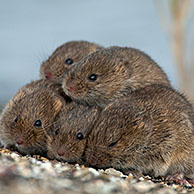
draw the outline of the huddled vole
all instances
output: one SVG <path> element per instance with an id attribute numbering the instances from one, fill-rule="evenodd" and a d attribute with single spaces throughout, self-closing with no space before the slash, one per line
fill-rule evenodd
<path id="1" fill-rule="evenodd" d="M 41 77 L 41 78 L 46 79 L 44 78 L 49 79 L 60 80 L 73 64 L 77 62 L 89 54 L 99 49 L 103 48 L 103 47 L 94 43 L 92 43 L 85 41 L 70 41 L 58 47 L 47 60 L 42 63 L 40 71 Z"/>
<path id="2" fill-rule="evenodd" d="M 107 168 L 112 167 L 127 173 L 130 170 L 136 170 L 146 174 L 151 175 L 156 177 L 161 176 L 174 176 L 182 173 L 187 179 L 194 179 L 194 115 L 192 106 L 184 96 L 165 86 L 157 85 L 151 85 L 133 92 L 128 96 L 110 103 L 105 110 L 101 112 L 100 116 L 93 129 L 89 135 L 85 152 L 85 158 L 88 165 L 99 168 Z"/>
<path id="3" fill-rule="evenodd" d="M 44 131 L 45 130 L 49 129 L 50 125 L 54 122 L 55 118 L 60 111 L 63 106 L 66 102 L 64 98 L 60 94 L 61 87 L 57 84 L 53 82 L 46 80 L 38 80 L 40 81 L 35 81 L 21 88 L 13 98 L 4 109 L 0 117 L 0 140 L 2 144 L 6 147 L 16 146 L 19 151 L 24 154 L 28 154 L 45 153 L 47 149 L 46 141 L 47 141 Z"/>
<path id="4" fill-rule="evenodd" d="M 84 151 L 87 137 L 89 133 L 97 119 L 100 113 L 100 109 L 96 107 L 91 107 L 80 105 L 75 104 L 77 103 L 71 103 L 64 107 L 57 117 L 55 122 L 47 132 L 48 144 L 48 157 L 52 159 L 56 159 L 67 162 L 74 163 L 82 163 L 82 155 Z"/>
<path id="5" fill-rule="evenodd" d="M 136 49 L 124 47 L 108 47 L 110 48 L 101 49 L 89 55 L 75 65 L 66 75 L 63 81 L 63 88 L 66 94 L 71 97 L 75 101 L 89 105 L 97 105 L 103 107 L 116 98 L 126 95 L 130 92 L 146 86 L 147 85 L 156 84 L 160 84 L 170 86 L 170 84 L 166 75 L 163 71 L 149 56 L 142 52 Z"/>

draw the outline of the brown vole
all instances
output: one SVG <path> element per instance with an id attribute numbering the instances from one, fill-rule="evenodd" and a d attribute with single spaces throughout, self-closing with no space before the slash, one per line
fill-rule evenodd
<path id="1" fill-rule="evenodd" d="M 8 104 L 3 111 L 0 118 L 0 140 L 5 147 L 16 146 L 19 151 L 24 154 L 28 154 L 45 153 L 47 148 L 46 143 L 46 137 L 44 131 L 48 129 L 53 122 L 54 122 L 55 118 L 60 111 L 65 101 L 58 92 L 61 90 L 59 85 L 53 82 L 46 80 L 38 80 L 40 81 L 35 81 L 21 88 L 13 98 Z"/>
<path id="2" fill-rule="evenodd" d="M 91 107 L 80 105 L 75 104 L 77 103 L 71 103 L 66 106 L 64 106 L 62 110 L 57 117 L 55 122 L 47 132 L 48 144 L 48 157 L 52 159 L 59 159 L 57 160 L 73 163 L 82 163 L 82 155 L 84 151 L 87 137 L 89 133 L 97 119 L 100 113 L 100 109 L 95 107 Z"/>
<path id="3" fill-rule="evenodd" d="M 130 170 L 136 170 L 155 177 L 160 176 L 174 175 L 182 173 L 187 178 L 194 179 L 194 117 L 192 105 L 188 102 L 184 96 L 165 86 L 154 85 L 152 86 L 148 86 L 143 89 L 133 92 L 129 96 L 122 99 L 116 100 L 108 105 L 105 110 L 101 112 L 100 116 L 88 138 L 85 154 L 86 162 L 90 165 L 99 168 L 105 168 L 112 167 L 127 173 Z"/>
<path id="4" fill-rule="evenodd" d="M 63 88 L 66 94 L 76 101 L 84 104 L 93 105 L 97 105 L 103 107 L 111 101 L 116 98 L 126 95 L 130 92 L 146 86 L 146 85 L 157 84 L 161 84 L 171 86 L 166 75 L 163 71 L 149 56 L 142 52 L 136 49 L 124 47 L 109 47 L 92 53 L 76 64 L 66 75 L 63 81 Z"/>
<path id="5" fill-rule="evenodd" d="M 98 49 L 104 48 L 99 45 L 85 41 L 70 41 L 58 47 L 46 61 L 42 63 L 40 71 L 41 77 L 44 79 L 51 79 L 60 80 L 63 76 L 69 69 L 72 65 L 80 60 L 84 57 Z"/>

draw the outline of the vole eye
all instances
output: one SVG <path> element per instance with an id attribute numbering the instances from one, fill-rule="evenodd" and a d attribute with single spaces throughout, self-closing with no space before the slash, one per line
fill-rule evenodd
<path id="1" fill-rule="evenodd" d="M 41 120 L 36 120 L 34 124 L 35 127 L 41 127 L 42 125 L 42 124 Z"/>
<path id="2" fill-rule="evenodd" d="M 78 140 L 82 140 L 84 137 L 82 133 L 80 132 L 79 132 L 76 137 Z"/>
<path id="3" fill-rule="evenodd" d="M 96 74 L 92 74 L 87 78 L 91 81 L 96 81 L 98 76 Z"/>
<path id="4" fill-rule="evenodd" d="M 71 65 L 73 62 L 73 60 L 69 58 L 70 59 L 65 60 L 65 63 L 69 65 Z"/>
<path id="5" fill-rule="evenodd" d="M 55 132 L 55 135 L 58 135 L 60 130 L 58 128 Z"/>
<path id="6" fill-rule="evenodd" d="M 19 122 L 18 121 L 18 115 L 14 120 L 15 123 Z"/>
<path id="7" fill-rule="evenodd" d="M 112 143 L 107 147 L 112 147 L 118 143 L 116 142 L 114 142 Z"/>

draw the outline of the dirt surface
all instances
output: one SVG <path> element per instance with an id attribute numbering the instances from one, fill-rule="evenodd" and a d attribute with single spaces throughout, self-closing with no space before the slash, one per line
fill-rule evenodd
<path id="1" fill-rule="evenodd" d="M 36 193 L 43 194 L 58 194 L 62 193 L 75 194 L 79 193 L 88 194 L 97 194 L 101 193 L 105 194 L 130 193 L 134 194 L 141 193 L 166 193 L 170 194 L 181 193 L 194 193 L 194 188 L 185 188 L 172 183 L 166 183 L 161 179 L 155 180 L 148 176 L 136 178 L 131 174 L 127 176 L 116 170 L 115 169 L 97 170 L 93 168 L 88 168 L 77 164 L 73 165 L 66 163 L 55 161 L 50 161 L 44 157 L 36 156 L 22 156 L 15 152 L 11 152 L 5 149 L 0 149 L 0 194 L 14 194 L 18 193 L 23 194 L 32 194 Z"/>

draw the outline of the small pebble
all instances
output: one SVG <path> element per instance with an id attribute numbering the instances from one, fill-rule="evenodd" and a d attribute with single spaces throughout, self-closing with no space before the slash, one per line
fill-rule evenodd
<path id="1" fill-rule="evenodd" d="M 140 182 L 133 185 L 133 187 L 139 192 L 144 193 L 149 191 L 149 190 L 154 188 L 155 187 L 157 186 L 153 183 Z"/>
<path id="2" fill-rule="evenodd" d="M 92 168 L 88 168 L 88 171 L 94 175 L 94 176 L 98 176 L 100 173 L 96 170 Z"/>
<path id="3" fill-rule="evenodd" d="M 140 181 L 144 181 L 144 178 L 142 177 L 139 178 Z"/>
<path id="4" fill-rule="evenodd" d="M 105 172 L 107 174 L 121 177 L 128 177 L 125 175 L 123 175 L 123 173 L 112 168 L 108 168 L 110 169 L 106 169 Z"/>
<path id="5" fill-rule="evenodd" d="M 82 170 L 78 170 L 74 172 L 74 177 L 83 177 L 83 176 L 88 174 L 88 169 L 80 169 Z"/>

